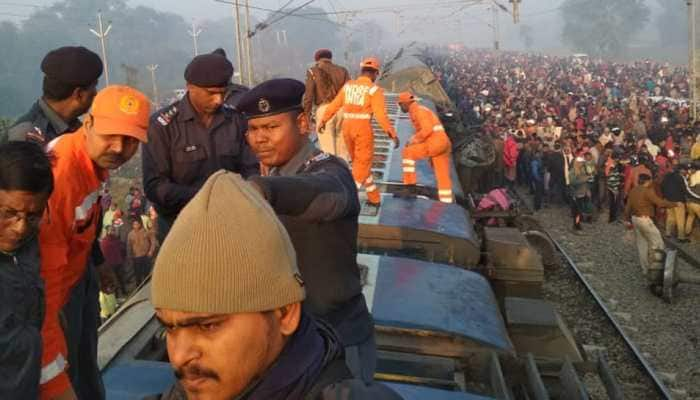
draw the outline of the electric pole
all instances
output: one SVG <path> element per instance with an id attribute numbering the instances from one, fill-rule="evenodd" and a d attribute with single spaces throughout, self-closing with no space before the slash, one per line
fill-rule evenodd
<path id="1" fill-rule="evenodd" d="M 188 31 L 189 35 L 193 38 L 194 52 L 194 54 L 195 58 L 198 54 L 198 41 L 197 43 L 198 38 L 202 31 L 202 29 L 198 29 L 193 19 L 191 30 Z"/>
<path id="2" fill-rule="evenodd" d="M 112 26 L 111 21 L 108 25 L 106 29 L 103 29 L 103 24 L 101 12 L 98 12 L 98 26 L 99 32 L 92 29 L 89 30 L 99 38 L 101 46 L 102 60 L 104 66 L 106 87 L 109 85 L 109 69 L 106 51 L 106 47 L 105 40 L 110 31 Z"/>
<path id="3" fill-rule="evenodd" d="M 243 55 L 242 52 L 243 44 L 242 46 L 243 39 L 241 34 L 240 19 L 240 0 L 235 0 L 234 5 L 234 16 L 236 28 L 236 44 L 237 62 L 237 66 L 239 75 L 238 80 L 239 80 L 239 84 L 243 84 L 243 72 L 244 66 L 242 60 Z"/>
<path id="4" fill-rule="evenodd" d="M 250 15 L 249 0 L 245 0 L 245 28 L 247 33 L 246 38 L 247 38 L 246 43 L 247 68 L 248 78 L 248 85 L 252 87 L 254 84 L 253 61 L 252 50 L 252 35 L 250 21 Z"/>
<path id="5" fill-rule="evenodd" d="M 156 75 L 156 71 L 158 67 L 158 64 L 150 64 L 152 65 L 147 65 L 147 68 L 151 73 L 153 92 L 153 101 L 156 106 L 157 107 L 159 103 L 158 88 L 157 89 Z"/>
<path id="6" fill-rule="evenodd" d="M 697 74 L 696 45 L 696 14 L 698 11 L 696 6 L 695 8 L 695 0 L 687 0 L 688 12 L 689 44 L 689 64 L 690 88 L 690 116 L 693 121 L 697 121 L 697 109 L 699 92 Z"/>
<path id="7" fill-rule="evenodd" d="M 500 48 L 500 37 L 499 20 L 498 9 L 495 1 L 492 1 L 491 7 L 492 15 L 492 21 L 493 37 L 494 35 L 493 42 L 493 46 L 496 53 Z"/>

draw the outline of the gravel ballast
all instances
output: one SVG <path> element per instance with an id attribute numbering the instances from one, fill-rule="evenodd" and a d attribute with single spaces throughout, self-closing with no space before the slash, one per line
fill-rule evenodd
<path id="1" fill-rule="evenodd" d="M 574 233 L 568 208 L 552 207 L 538 211 L 533 215 L 570 256 L 611 311 L 615 319 L 632 339 L 651 365 L 665 380 L 668 388 L 674 390 L 674 399 L 700 399 L 700 286 L 678 285 L 674 304 L 668 304 L 650 292 L 640 270 L 633 232 L 619 223 L 607 224 L 607 212 L 603 211 L 597 223 L 585 224 L 583 233 Z M 556 305 L 580 345 L 593 345 L 607 348 L 610 364 L 622 385 L 627 399 L 659 399 L 649 380 L 634 360 L 633 356 L 586 289 L 566 263 L 562 259 L 562 267 L 546 273 L 545 297 Z M 690 272 L 700 272 L 681 261 L 678 268 Z M 697 251 L 699 244 L 687 246 Z"/>

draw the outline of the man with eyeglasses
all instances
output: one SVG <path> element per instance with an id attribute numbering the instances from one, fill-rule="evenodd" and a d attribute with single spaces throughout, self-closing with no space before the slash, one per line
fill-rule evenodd
<path id="1" fill-rule="evenodd" d="M 0 399 L 37 399 L 40 380 L 42 347 L 41 330 L 44 314 L 44 287 L 40 275 L 39 245 L 36 234 L 50 195 L 53 190 L 53 178 L 50 161 L 39 146 L 24 142 L 14 142 L 0 146 L 0 378 Z"/>
<path id="2" fill-rule="evenodd" d="M 145 142 L 150 112 L 150 101 L 141 92 L 126 86 L 112 85 L 102 90 L 96 96 L 91 110 L 77 132 L 63 135 L 48 144 L 47 148 L 56 158 L 53 168 L 57 188 L 49 200 L 48 220 L 41 226 L 39 238 L 42 258 L 41 272 L 46 284 L 46 320 L 42 328 L 44 351 L 42 358 L 41 399 L 103 399 L 105 395 L 97 360 L 97 332 L 99 316 L 97 273 L 90 256 L 100 226 L 101 205 L 99 198 L 110 170 L 117 169 L 133 157 L 137 150 L 140 142 Z M 59 313 L 62 309 L 65 316 L 65 329 L 59 322 Z"/>

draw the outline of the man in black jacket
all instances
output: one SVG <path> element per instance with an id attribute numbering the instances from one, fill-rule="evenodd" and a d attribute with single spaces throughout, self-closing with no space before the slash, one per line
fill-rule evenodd
<path id="1" fill-rule="evenodd" d="M 44 283 L 40 276 L 40 257 L 37 233 L 48 199 L 53 189 L 53 177 L 50 163 L 40 146 L 28 143 L 11 143 L 0 146 L 0 377 L 0 399 L 35 399 L 39 397 L 39 388 L 42 372 L 41 364 L 42 350 L 41 329 L 45 313 L 44 294 Z"/>
<path id="2" fill-rule="evenodd" d="M 295 247 L 300 271 L 306 283 L 307 297 L 303 307 L 314 316 L 325 320 L 336 330 L 345 349 L 348 365 L 355 376 L 369 383 L 373 380 L 376 363 L 376 348 L 373 325 L 362 291 L 360 274 L 356 260 L 357 254 L 356 245 L 360 207 L 353 177 L 345 162 L 314 147 L 307 137 L 309 130 L 306 117 L 301 108 L 304 86 L 301 82 L 290 79 L 275 79 L 263 83 L 252 89 L 240 100 L 239 107 L 248 120 L 247 140 L 269 176 L 251 178 L 251 182 L 257 187 L 275 211 L 284 225 Z"/>
<path id="3" fill-rule="evenodd" d="M 148 142 L 143 148 L 143 180 L 146 196 L 153 204 L 158 214 L 158 241 L 162 243 L 178 213 L 196 193 L 210 175 L 221 169 L 239 173 L 245 177 L 258 173 L 258 162 L 244 139 L 245 122 L 240 113 L 233 107 L 225 102 L 227 90 L 233 73 L 233 65 L 221 54 L 210 53 L 195 57 L 186 68 L 187 93 L 183 99 L 155 113 L 149 125 Z"/>
<path id="4" fill-rule="evenodd" d="M 565 160 L 564 155 L 561 151 L 561 145 L 555 142 L 554 151 L 548 152 L 543 160 L 546 171 L 550 174 L 549 187 L 550 201 L 554 204 L 563 204 L 566 196 L 565 167 L 564 169 Z"/>
<path id="5" fill-rule="evenodd" d="M 667 209 L 667 213 L 665 233 L 669 238 L 672 234 L 675 227 L 677 231 L 677 237 L 680 242 L 687 242 L 685 225 L 686 223 L 686 212 L 685 205 L 687 194 L 687 189 L 686 176 L 688 172 L 688 165 L 681 163 L 671 172 L 665 175 L 661 184 L 661 191 L 664 198 L 669 201 L 679 203 L 676 207 Z"/>
<path id="6" fill-rule="evenodd" d="M 342 400 L 401 400 L 397 394 L 380 384 L 368 384 L 353 378 L 343 359 L 343 349 L 333 330 L 303 311 L 301 304 L 305 297 L 305 283 L 299 273 L 295 252 L 288 235 L 272 209 L 253 187 L 236 174 L 221 170 L 210 177 L 199 192 L 181 212 L 159 253 L 152 278 L 152 300 L 157 317 L 166 328 L 168 357 L 179 383 L 166 395 L 164 399 L 189 399 Z"/>

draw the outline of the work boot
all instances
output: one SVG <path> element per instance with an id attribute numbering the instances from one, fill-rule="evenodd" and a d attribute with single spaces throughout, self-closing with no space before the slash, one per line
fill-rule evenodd
<path id="1" fill-rule="evenodd" d="M 368 215 L 375 216 L 378 214 L 381 204 L 382 203 L 371 203 L 373 202 L 366 201 L 363 208 L 363 214 Z"/>

